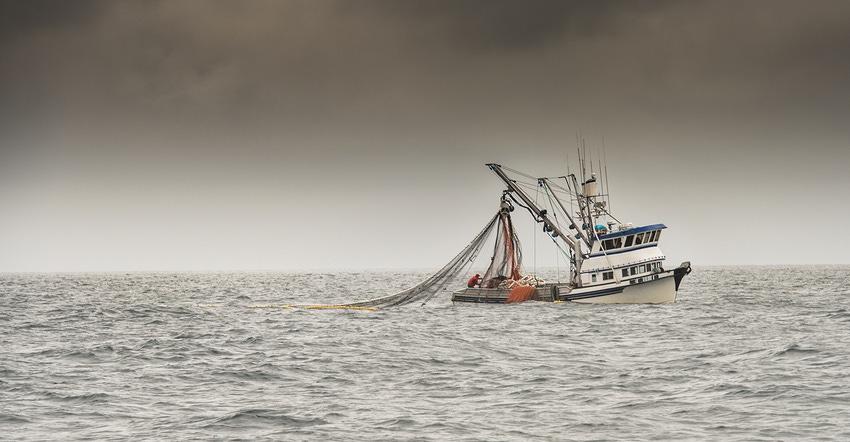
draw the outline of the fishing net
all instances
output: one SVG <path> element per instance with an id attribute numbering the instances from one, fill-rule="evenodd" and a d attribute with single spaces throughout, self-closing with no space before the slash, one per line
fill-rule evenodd
<path id="1" fill-rule="evenodd" d="M 420 301 L 424 304 L 432 297 L 443 290 L 461 274 L 467 266 L 473 262 L 500 219 L 501 215 L 497 213 L 471 242 L 446 265 L 428 278 L 422 281 L 416 285 L 405 290 L 391 295 L 352 303 L 344 304 L 313 306 L 300 306 L 306 308 L 341 308 L 364 309 L 374 309 L 399 306 L 405 305 Z"/>
<path id="2" fill-rule="evenodd" d="M 521 261 L 521 248 L 508 210 L 504 208 L 499 213 L 499 223 L 498 234 L 491 263 L 484 275 L 482 279 L 482 287 L 494 288 L 499 286 L 502 281 L 509 280 L 517 280 L 521 279 L 520 271 Z"/>
<path id="3" fill-rule="evenodd" d="M 528 286 L 518 285 L 512 289 L 505 303 L 508 304 L 516 302 L 524 302 L 530 300 L 539 298 L 539 294 L 537 288 L 533 286 Z"/>

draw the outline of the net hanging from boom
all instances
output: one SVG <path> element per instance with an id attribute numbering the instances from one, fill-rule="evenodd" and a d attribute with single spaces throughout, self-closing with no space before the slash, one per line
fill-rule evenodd
<path id="1" fill-rule="evenodd" d="M 498 215 L 499 219 L 498 233 L 494 249 L 492 260 L 482 279 L 482 287 L 493 288 L 497 287 L 501 282 L 507 279 L 516 280 L 520 280 L 522 277 L 520 273 L 521 261 L 521 250 L 518 238 L 514 229 L 510 215 L 510 206 L 504 203 Z"/>
<path id="2" fill-rule="evenodd" d="M 428 278 L 405 290 L 391 295 L 352 303 L 318 306 L 306 306 L 314 308 L 382 308 L 400 306 L 422 301 L 423 304 L 455 280 L 460 273 L 474 261 L 487 239 L 498 223 L 502 216 L 497 212 L 481 231 L 467 246 L 442 268 Z"/>

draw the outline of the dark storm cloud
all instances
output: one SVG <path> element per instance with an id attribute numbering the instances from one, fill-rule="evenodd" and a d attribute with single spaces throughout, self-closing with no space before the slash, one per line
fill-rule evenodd
<path id="1" fill-rule="evenodd" d="M 589 38 L 601 33 L 611 33 L 617 25 L 617 17 L 623 13 L 662 7 L 664 2 L 622 1 L 617 0 L 585 1 L 533 0 L 520 2 L 508 0 L 483 1 L 479 0 L 396 1 L 387 0 L 378 0 L 369 2 L 339 2 L 341 11 L 360 13 L 373 13 L 382 15 L 389 20 L 402 19 L 410 25 L 425 26 L 436 23 L 451 45 L 472 52 L 509 51 L 524 51 L 546 46 L 562 38 Z M 438 33 L 434 38 L 442 37 Z"/>
<path id="2" fill-rule="evenodd" d="M 741 2 L 728 9 L 719 8 L 711 2 L 696 5 L 670 17 L 666 24 L 675 24 L 675 20 L 681 20 L 685 25 L 671 33 L 671 39 L 661 47 L 667 47 L 671 65 L 675 66 L 672 72 L 691 79 L 693 88 L 708 87 L 709 91 L 731 101 L 754 99 L 756 106 L 774 104 L 794 105 L 798 99 L 807 99 L 806 94 L 815 94 L 814 100 L 841 98 L 848 99 L 846 83 L 837 79 L 850 73 L 850 28 L 846 25 L 850 19 L 850 3 L 844 2 Z"/>
<path id="3" fill-rule="evenodd" d="M 117 106 L 148 112 L 219 113 L 234 118 L 255 114 L 333 114 L 371 106 L 387 106 L 392 95 L 426 105 L 435 88 L 465 99 L 471 108 L 484 95 L 497 100 L 491 88 L 502 88 L 530 98 L 553 94 L 560 99 L 614 100 L 661 108 L 685 104 L 725 103 L 785 105 L 797 99 L 831 99 L 836 106 L 848 95 L 844 78 L 850 73 L 848 62 L 850 2 L 737 2 L 521 1 L 437 1 L 241 2 L 2 2 L 5 40 L 3 76 L 7 95 L 16 96 L 27 90 L 42 101 L 87 102 L 95 108 Z"/>
<path id="4" fill-rule="evenodd" d="M 55 0 L 29 0 L 25 1 L 12 0 L 0 2 L 0 45 L 7 39 L 21 38 L 34 32 L 59 27 L 87 25 L 103 10 L 102 0 L 59 1 Z"/>
<path id="5" fill-rule="evenodd" d="M 787 33 L 779 35 L 773 45 L 769 46 L 766 54 L 758 60 L 757 64 L 762 66 L 761 72 L 764 78 L 776 78 L 776 90 L 789 94 L 792 103 L 797 100 L 808 108 L 825 104 L 844 106 L 850 104 L 850 84 L 847 80 L 850 76 L 850 8 L 850 2 L 840 2 L 834 10 L 826 11 L 822 14 L 813 15 L 811 11 L 801 11 L 797 17 L 800 25 L 795 27 L 795 21 L 779 19 L 779 27 L 787 29 Z"/>

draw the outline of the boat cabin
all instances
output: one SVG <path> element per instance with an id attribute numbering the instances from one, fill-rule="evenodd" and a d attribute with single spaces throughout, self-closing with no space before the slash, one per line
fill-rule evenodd
<path id="1" fill-rule="evenodd" d="M 595 256 L 599 254 L 610 254 L 656 245 L 660 238 L 661 230 L 667 227 L 663 224 L 652 225 L 634 228 L 627 225 L 621 225 L 621 228 L 625 227 L 625 229 L 612 233 L 599 236 L 599 240 L 592 241 L 591 256 Z"/>
<path id="2" fill-rule="evenodd" d="M 662 264 L 665 258 L 663 254 L 658 247 L 661 231 L 667 227 L 662 224 L 656 224 L 638 227 L 628 224 L 610 227 L 619 227 L 616 232 L 598 236 L 598 240 L 594 239 L 591 243 L 591 253 L 586 259 L 581 273 L 582 283 L 591 285 L 617 282 L 628 279 L 630 283 L 637 283 L 649 279 L 657 278 L 658 273 L 663 272 Z"/>

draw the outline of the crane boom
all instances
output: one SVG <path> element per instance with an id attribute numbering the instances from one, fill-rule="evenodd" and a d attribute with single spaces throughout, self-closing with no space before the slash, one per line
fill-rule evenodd
<path id="1" fill-rule="evenodd" d="M 581 273 L 581 262 L 583 259 L 583 254 L 581 250 L 581 244 L 570 235 L 564 234 L 557 225 L 551 219 L 545 210 L 539 208 L 535 203 L 516 183 L 516 182 L 506 175 L 499 164 L 492 163 L 488 163 L 487 166 L 507 185 L 508 189 L 520 198 L 533 214 L 537 217 L 537 221 L 543 223 L 546 228 L 554 232 L 564 241 L 569 245 L 573 252 L 573 258 L 575 265 L 575 274 L 573 275 L 573 281 L 577 286 L 581 286 L 581 280 L 578 275 Z"/>

